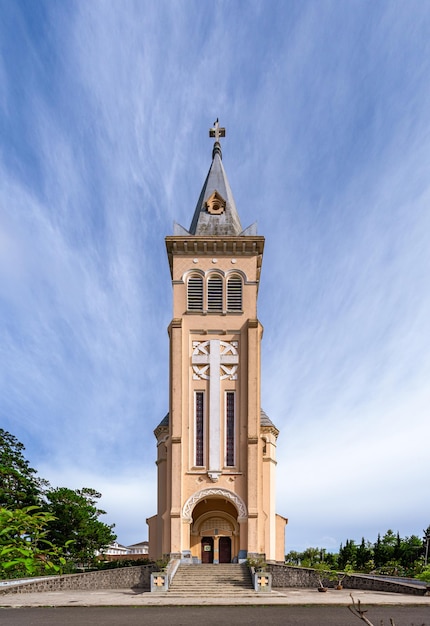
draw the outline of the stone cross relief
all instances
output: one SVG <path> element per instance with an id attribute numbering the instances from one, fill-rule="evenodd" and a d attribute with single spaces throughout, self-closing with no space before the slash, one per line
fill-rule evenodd
<path id="1" fill-rule="evenodd" d="M 237 341 L 227 342 L 217 339 L 213 339 L 203 342 L 193 341 L 192 363 L 194 379 L 209 379 L 209 467 L 208 474 L 212 481 L 216 482 L 221 474 L 220 459 L 221 434 L 220 421 L 220 381 L 225 379 L 236 380 L 239 360 Z"/>

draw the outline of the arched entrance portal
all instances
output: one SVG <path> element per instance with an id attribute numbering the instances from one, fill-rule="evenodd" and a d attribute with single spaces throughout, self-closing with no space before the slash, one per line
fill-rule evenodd
<path id="1" fill-rule="evenodd" d="M 190 545 L 193 557 L 197 558 L 203 563 L 230 563 L 238 556 L 240 536 L 237 511 L 235 507 L 231 501 L 214 498 L 207 498 L 197 503 L 192 512 L 192 521 L 190 529 Z"/>

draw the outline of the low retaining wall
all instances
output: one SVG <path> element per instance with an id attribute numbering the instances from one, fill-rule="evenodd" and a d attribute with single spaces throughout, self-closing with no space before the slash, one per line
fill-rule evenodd
<path id="1" fill-rule="evenodd" d="M 150 574 L 158 567 L 154 564 L 152 565 L 125 567 L 115 569 L 48 577 L 41 580 L 31 581 L 6 587 L 0 588 L 0 595 L 50 591 L 73 590 L 121 589 L 130 588 L 135 588 L 149 591 L 150 587 Z"/>
<path id="2" fill-rule="evenodd" d="M 355 589 L 376 591 L 417 595 L 422 596 L 426 594 L 426 587 L 422 586 L 398 582 L 394 580 L 384 580 L 364 575 L 351 575 L 344 578 L 342 584 L 344 589 Z M 288 587 L 309 588 L 318 587 L 318 579 L 314 570 L 310 568 L 305 568 L 273 564 L 268 564 L 267 569 L 272 575 L 272 588 Z M 325 581 L 326 587 L 334 587 L 336 583 Z"/>

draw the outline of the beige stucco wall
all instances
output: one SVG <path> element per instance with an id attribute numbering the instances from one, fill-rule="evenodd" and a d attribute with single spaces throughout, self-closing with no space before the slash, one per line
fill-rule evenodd
<path id="1" fill-rule="evenodd" d="M 252 254 L 248 238 L 234 238 L 237 243 L 235 254 L 205 249 L 200 238 L 188 237 L 186 241 L 187 251 L 183 250 L 183 239 L 166 238 L 171 266 L 173 293 L 173 318 L 169 328 L 170 350 L 170 406 L 169 429 L 156 432 L 158 441 L 158 515 L 150 520 L 150 554 L 180 553 L 187 549 L 197 558 L 201 558 L 200 516 L 212 513 L 215 519 L 224 519 L 220 533 L 231 537 L 233 557 L 241 550 L 257 554 L 265 553 L 268 559 L 275 559 L 279 542 L 275 514 L 275 502 L 276 434 L 268 432 L 262 433 L 260 418 L 261 341 L 264 330 L 257 319 L 257 294 L 263 244 L 263 238 L 258 238 Z M 236 379 L 220 380 L 219 459 L 220 476 L 215 481 L 208 475 L 209 451 L 209 431 L 205 430 L 205 467 L 195 467 L 194 391 L 204 391 L 208 403 L 209 381 L 196 375 L 192 367 L 193 342 L 206 342 L 214 339 L 227 343 L 236 342 L 239 362 Z M 187 277 L 195 272 L 205 276 L 214 271 L 224 278 L 234 273 L 243 276 L 242 312 L 228 313 L 187 313 Z M 236 451 L 234 467 L 225 467 L 225 416 L 224 398 L 227 391 L 236 392 L 236 418 L 235 431 Z M 192 510 L 198 512 L 199 518 L 184 519 L 184 506 L 190 498 L 197 498 Z M 200 492 L 205 494 L 206 509 L 198 508 Z M 231 246 L 231 241 L 220 242 L 219 250 Z M 247 512 L 243 519 L 239 519 L 241 506 Z M 198 242 L 192 254 L 188 252 L 194 241 Z M 224 502 L 228 503 L 229 512 L 223 511 Z M 208 416 L 206 412 L 206 425 L 208 429 Z M 234 524 L 228 525 L 235 516 Z"/>
<path id="2" fill-rule="evenodd" d="M 276 513 L 276 548 L 275 559 L 276 561 L 284 563 L 285 559 L 285 528 L 288 523 L 288 519 Z"/>

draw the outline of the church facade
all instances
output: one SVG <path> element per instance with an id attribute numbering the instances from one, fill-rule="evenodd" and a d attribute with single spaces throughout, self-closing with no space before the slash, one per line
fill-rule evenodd
<path id="1" fill-rule="evenodd" d="M 173 317 L 169 326 L 170 358 L 169 412 L 154 431 L 157 442 L 158 495 L 157 514 L 147 520 L 149 527 L 149 557 L 156 559 L 169 555 L 196 562 L 215 563 L 239 561 L 248 557 L 262 556 L 267 560 L 284 561 L 284 537 L 287 520 L 275 512 L 276 443 L 279 431 L 261 408 L 260 388 L 262 327 L 257 316 L 257 300 L 265 237 L 257 235 L 255 224 L 243 230 L 223 165 L 220 138 L 226 135 L 217 121 L 209 133 L 214 139 L 211 165 L 200 195 L 189 230 L 175 223 L 173 235 L 165 238 L 173 286 Z"/>

